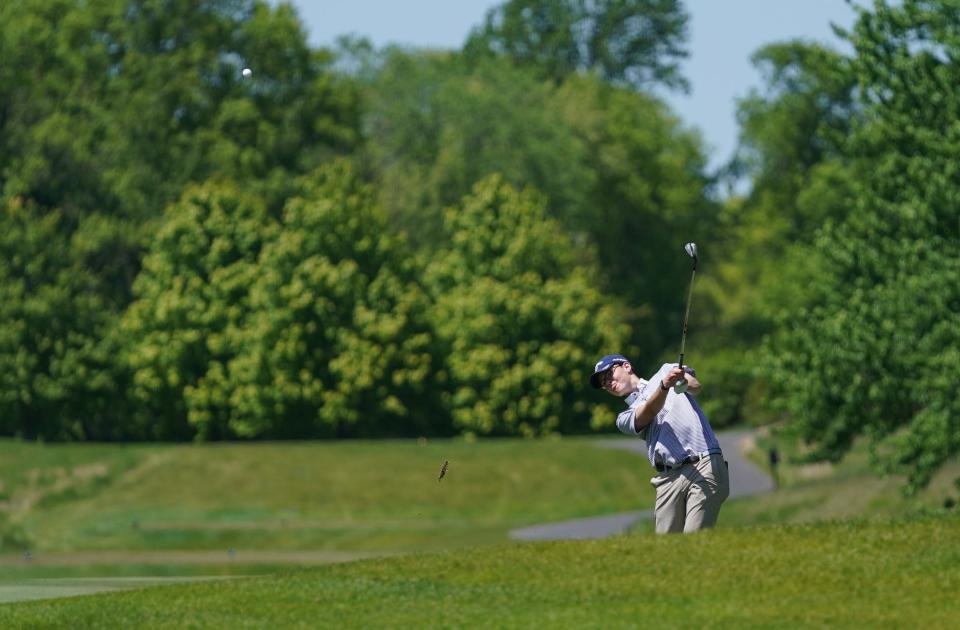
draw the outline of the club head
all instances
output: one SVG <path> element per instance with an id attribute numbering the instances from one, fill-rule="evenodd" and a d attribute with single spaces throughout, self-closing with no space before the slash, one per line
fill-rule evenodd
<path id="1" fill-rule="evenodd" d="M 691 257 L 696 260 L 698 256 L 698 252 L 696 243 L 690 242 L 685 245 L 685 250 L 687 254 Z"/>

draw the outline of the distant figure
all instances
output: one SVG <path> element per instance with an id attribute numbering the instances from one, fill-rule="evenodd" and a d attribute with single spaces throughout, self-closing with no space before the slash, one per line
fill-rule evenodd
<path id="1" fill-rule="evenodd" d="M 774 486 L 776 490 L 779 486 L 778 465 L 779 461 L 779 455 L 777 450 L 774 446 L 769 449 L 769 458 L 770 472 Z"/>

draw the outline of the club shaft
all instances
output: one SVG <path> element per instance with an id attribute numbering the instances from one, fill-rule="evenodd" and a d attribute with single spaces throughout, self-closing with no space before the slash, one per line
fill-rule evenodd
<path id="1" fill-rule="evenodd" d="M 694 267 L 691 276 L 685 313 L 683 323 L 680 352 L 678 366 L 683 367 L 684 354 L 690 308 L 692 297 L 692 293 L 696 271 L 696 267 Z"/>

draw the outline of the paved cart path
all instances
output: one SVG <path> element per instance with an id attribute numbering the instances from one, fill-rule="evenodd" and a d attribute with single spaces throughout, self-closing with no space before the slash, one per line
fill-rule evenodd
<path id="1" fill-rule="evenodd" d="M 511 531 L 511 538 L 519 540 L 563 540 L 603 538 L 623 532 L 641 520 L 653 518 L 653 509 L 564 521 L 556 523 L 537 525 Z M 773 490 L 773 483 L 768 475 L 743 455 L 743 444 L 752 438 L 753 431 L 729 431 L 718 433 L 718 438 L 729 466 L 731 489 L 730 498 L 749 496 L 765 493 Z M 597 446 L 626 450 L 637 453 L 640 458 L 646 459 L 646 442 L 640 439 L 625 436 L 599 442 Z M 645 462 L 641 460 L 637 475 L 644 475 L 647 471 L 643 469 Z"/>

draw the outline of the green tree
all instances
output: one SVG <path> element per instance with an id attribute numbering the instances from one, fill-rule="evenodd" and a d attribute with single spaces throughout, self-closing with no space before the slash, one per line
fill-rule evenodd
<path id="1" fill-rule="evenodd" d="M 575 72 L 594 71 L 605 80 L 644 89 L 657 84 L 688 90 L 688 82 L 680 75 L 679 62 L 688 55 L 685 49 L 688 17 L 678 0 L 509 0 L 488 12 L 483 25 L 474 29 L 463 48 L 467 58 L 475 60 L 491 56 L 504 56 L 517 64 L 534 68 L 545 77 L 559 82 Z"/>
<path id="2" fill-rule="evenodd" d="M 401 235 L 393 235 L 372 188 L 360 181 L 346 163 L 338 163 L 302 180 L 297 195 L 286 202 L 279 234 L 262 252 L 258 276 L 251 286 L 251 317 L 240 344 L 242 352 L 230 366 L 234 415 L 230 423 L 231 433 L 246 437 L 370 437 L 450 434 L 451 426 L 440 408 L 436 383 L 443 363 L 434 346 L 433 336 L 426 318 L 428 299 L 417 283 L 419 273 Z"/>
<path id="3" fill-rule="evenodd" d="M 741 422 L 764 423 L 772 418 L 765 401 L 769 395 L 764 372 L 758 369 L 758 352 L 763 336 L 774 330 L 774 310 L 803 307 L 808 276 L 816 275 L 818 256 L 810 248 L 824 222 L 843 218 L 852 207 L 853 192 L 845 145 L 859 110 L 854 98 L 855 81 L 848 58 L 819 44 L 795 40 L 762 47 L 751 59 L 763 78 L 763 86 L 739 101 L 740 147 L 729 168 L 734 176 L 750 180 L 747 194 L 728 198 L 709 242 L 714 253 L 708 270 L 698 282 L 698 330 L 707 330 L 705 354 L 699 364 L 710 375 L 717 394 L 706 399 L 705 408 L 713 421 L 720 425 Z"/>
<path id="4" fill-rule="evenodd" d="M 960 9 L 952 3 L 906 0 L 894 7 L 877 0 L 872 10 L 860 9 L 858 21 L 848 36 L 855 49 L 853 64 L 864 114 L 851 137 L 849 152 L 857 203 L 843 219 L 831 222 L 816 241 L 816 252 L 824 260 L 817 275 L 810 278 L 810 298 L 804 313 L 783 313 L 778 330 L 769 343 L 767 361 L 780 392 L 779 398 L 798 432 L 806 436 L 824 457 L 839 458 L 859 435 L 868 436 L 878 463 L 886 470 L 908 474 L 908 490 L 920 489 L 947 459 L 960 451 L 960 411 L 951 378 L 960 362 L 960 266 L 956 254 L 960 240 L 960 194 L 957 187 L 960 99 L 953 88 L 960 76 L 954 60 L 960 52 Z"/>
<path id="5" fill-rule="evenodd" d="M 135 300 L 124 314 L 122 327 L 129 344 L 125 359 L 132 373 L 133 397 L 138 404 L 137 420 L 145 434 L 155 439 L 186 439 L 196 435 L 209 440 L 234 436 L 229 423 L 234 416 L 230 383 L 230 366 L 242 352 L 243 333 L 251 318 L 250 289 L 261 272 L 257 261 L 265 245 L 276 237 L 279 226 L 266 210 L 262 199 L 243 193 L 231 186 L 209 184 L 186 191 L 181 201 L 170 206 L 143 262 L 143 268 L 134 285 Z"/>
<path id="6" fill-rule="evenodd" d="M 69 214 L 96 211 L 143 220 L 158 216 L 167 203 L 177 198 L 187 183 L 223 175 L 269 181 L 283 179 L 283 172 L 305 173 L 337 151 L 352 150 L 357 140 L 356 93 L 329 73 L 330 54 L 309 48 L 301 25 L 289 4 L 273 8 L 258 0 L 106 0 L 92 3 L 73 0 L 25 0 L 0 6 L 0 50 L 5 61 L 0 70 L 0 177 L 4 195 L 28 198 L 47 208 L 60 208 Z M 245 63 L 257 68 L 253 80 L 243 80 L 238 72 Z"/>
<path id="7" fill-rule="evenodd" d="M 553 210 L 567 225 L 571 216 L 587 213 L 587 188 L 592 176 L 580 141 L 553 104 L 555 88 L 528 72 L 496 59 L 469 70 L 458 56 L 448 53 L 411 53 L 393 48 L 385 52 L 382 67 L 368 91 L 368 162 L 393 225 L 407 233 L 415 246 L 430 246 L 443 238 L 443 211 L 469 193 L 474 183 L 493 173 L 500 173 L 517 187 L 532 185 L 550 195 Z"/>
<path id="8" fill-rule="evenodd" d="M 119 340 L 110 333 L 116 322 L 116 306 L 107 302 L 101 285 L 107 279 L 94 273 L 87 253 L 95 256 L 118 238 L 116 225 L 100 218 L 85 219 L 69 238 L 62 228 L 63 214 L 43 210 L 19 200 L 11 200 L 0 210 L 0 433 L 35 439 L 117 439 L 131 435 L 114 421 L 123 413 L 122 372 L 114 362 Z"/>
<path id="9" fill-rule="evenodd" d="M 623 346 L 630 330 L 621 318 L 620 302 L 596 288 L 597 267 L 579 263 L 585 258 L 556 221 L 547 217 L 544 198 L 533 190 L 519 192 L 496 175 L 476 184 L 473 193 L 445 214 L 452 245 L 432 258 L 426 276 L 434 303 L 431 316 L 448 360 L 448 404 L 457 430 L 487 435 L 539 435 L 555 432 L 581 432 L 590 429 L 592 405 L 585 396 L 585 374 L 598 355 Z"/>
<path id="10" fill-rule="evenodd" d="M 135 285 L 137 299 L 126 312 L 123 330 L 132 343 L 128 356 L 143 423 L 155 422 L 155 437 L 212 439 L 237 438 L 291 438 L 437 434 L 451 431 L 437 407 L 438 396 L 432 388 L 436 369 L 432 336 L 425 318 L 427 301 L 414 282 L 416 272 L 400 238 L 392 236 L 371 191 L 341 162 L 301 179 L 278 221 L 267 212 L 265 200 L 222 185 L 210 185 L 187 192 L 182 201 L 169 208 Z"/>
<path id="11" fill-rule="evenodd" d="M 629 305 L 633 347 L 656 357 L 679 336 L 683 288 L 688 273 L 682 245 L 709 233 L 717 215 L 717 205 L 708 198 L 710 187 L 700 137 L 684 128 L 661 100 L 587 76 L 571 76 L 561 85 L 542 81 L 528 69 L 516 68 L 500 58 L 466 69 L 455 55 L 389 51 L 370 91 L 370 145 L 368 163 L 395 226 L 409 233 L 413 244 L 430 250 L 445 240 L 440 221 L 442 209 L 458 203 L 480 179 L 496 173 L 517 188 L 533 186 L 548 197 L 547 211 L 576 242 L 591 244 L 604 269 L 617 269 L 616 275 L 604 274 L 597 281 Z"/>
<path id="12" fill-rule="evenodd" d="M 0 208 L 8 204 L 32 208 L 24 233 L 43 232 L 59 252 L 44 268 L 43 283 L 50 287 L 48 320 L 32 333 L 50 338 L 55 347 L 72 347 L 78 339 L 115 340 L 115 320 L 132 299 L 132 283 L 140 269 L 141 257 L 167 204 L 177 199 L 192 182 L 232 178 L 266 197 L 272 208 L 280 205 L 292 180 L 341 153 L 352 151 L 359 141 L 359 112 L 356 88 L 331 72 L 332 55 L 309 47 L 304 31 L 291 6 L 251 0 L 22 0 L 0 3 L 0 151 Z M 114 384 L 62 374 L 48 388 L 61 406 L 79 410 L 101 404 L 83 428 L 70 427 L 74 413 L 61 415 L 63 430 L 44 429 L 41 434 L 68 437 L 129 435 L 122 404 L 101 405 L 107 391 L 124 391 L 123 373 Z M 23 364 L 51 379 L 45 346 L 26 344 L 19 350 Z M 97 344 L 84 344 L 85 362 L 97 363 L 112 354 Z M 8 419 L 12 426 L 36 426 L 36 413 L 21 405 L 11 412 L 32 415 Z M 18 296 L 18 280 L 33 273 L 26 269 L 11 269 L 4 290 Z M 238 72 L 245 64 L 255 67 L 254 78 L 244 81 Z M 103 309 L 95 318 L 74 317 L 90 309 Z M 25 395 L 11 384 L 8 398 Z M 88 301 L 89 306 L 69 308 L 73 300 Z M 45 422 L 57 423 L 53 412 Z"/>
<path id="13" fill-rule="evenodd" d="M 699 136 L 683 126 L 660 99 L 585 77 L 572 77 L 558 90 L 550 105 L 562 110 L 564 119 L 581 141 L 591 177 L 580 180 L 589 201 L 583 210 L 564 221 L 574 235 L 585 235 L 598 252 L 599 266 L 606 272 L 598 279 L 603 289 L 622 298 L 628 306 L 627 317 L 632 329 L 630 353 L 658 358 L 668 349 L 670 355 L 677 351 L 690 264 L 682 249 L 686 242 L 699 241 L 706 261 L 713 255 L 705 237 L 714 233 L 719 207 L 711 198 L 712 180 L 705 175 L 706 161 Z"/>
<path id="14" fill-rule="evenodd" d="M 751 189 L 740 212 L 752 214 L 750 220 L 776 221 L 778 241 L 769 244 L 775 251 L 796 240 L 808 242 L 825 220 L 844 215 L 849 199 L 806 199 L 803 193 L 815 188 L 819 179 L 828 179 L 844 162 L 845 145 L 859 110 L 854 98 L 855 79 L 850 67 L 850 60 L 836 51 L 818 44 L 796 40 L 764 46 L 752 56 L 753 63 L 764 79 L 764 91 L 754 90 L 738 103 L 738 120 L 740 124 L 740 145 L 731 167 L 738 176 L 750 177 Z"/>

